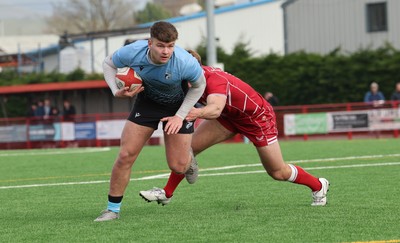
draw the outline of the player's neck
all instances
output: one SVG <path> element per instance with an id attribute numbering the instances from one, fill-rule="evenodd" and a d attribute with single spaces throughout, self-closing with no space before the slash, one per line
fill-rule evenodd
<path id="1" fill-rule="evenodd" d="M 158 63 L 154 61 L 151 54 L 151 50 L 149 49 L 147 53 L 147 58 L 149 63 L 153 65 L 164 65 L 164 63 Z"/>

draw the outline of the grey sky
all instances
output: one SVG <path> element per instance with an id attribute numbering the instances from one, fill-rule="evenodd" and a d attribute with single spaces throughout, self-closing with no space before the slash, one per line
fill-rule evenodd
<path id="1" fill-rule="evenodd" d="M 52 4 L 55 2 L 59 3 L 62 2 L 66 2 L 69 0 L 12 0 L 14 1 L 8 0 L 0 0 L 0 19 L 12 19 L 16 18 L 19 19 L 24 18 L 41 17 L 45 17 L 51 15 L 52 8 Z M 125 1 L 134 4 L 138 4 L 137 9 L 143 7 L 147 0 L 127 0 Z"/>

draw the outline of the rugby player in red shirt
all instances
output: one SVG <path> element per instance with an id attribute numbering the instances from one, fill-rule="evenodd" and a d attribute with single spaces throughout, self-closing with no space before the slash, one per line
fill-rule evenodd
<path id="1" fill-rule="evenodd" d="M 297 165 L 290 164 L 286 164 L 283 159 L 277 136 L 276 118 L 272 107 L 264 98 L 249 85 L 238 78 L 230 74 L 219 69 L 207 66 L 202 66 L 206 79 L 206 88 L 199 102 L 205 106 L 198 108 L 192 108 L 186 117 L 186 120 L 193 121 L 198 118 L 204 119 L 196 129 L 193 135 L 191 146 L 192 147 L 194 156 L 214 145 L 231 138 L 238 133 L 247 137 L 255 146 L 261 160 L 263 166 L 267 172 L 273 179 L 281 181 L 287 181 L 298 184 L 304 185 L 310 188 L 312 192 L 312 206 L 324 206 L 328 202 L 326 197 L 329 186 L 328 180 L 324 178 L 316 178 Z M 181 181 L 185 178 L 185 174 L 178 174 L 172 171 L 166 185 L 163 189 L 159 188 L 155 188 L 145 191 L 140 191 L 140 196 L 148 202 L 154 201 L 164 205 L 168 204 L 171 200 L 173 193 Z M 197 163 L 193 157 L 191 169 L 193 170 L 193 174 L 187 179 L 189 183 L 194 183 L 198 172 Z M 197 60 L 201 63 L 200 55 L 193 51 L 189 51 Z"/>

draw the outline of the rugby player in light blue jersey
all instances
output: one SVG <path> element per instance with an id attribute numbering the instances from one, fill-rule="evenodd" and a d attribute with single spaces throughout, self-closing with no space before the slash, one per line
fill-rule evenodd
<path id="1" fill-rule="evenodd" d="M 194 129 L 193 122 L 186 121 L 185 117 L 201 96 L 205 88 L 205 79 L 200 63 L 185 50 L 175 45 L 178 35 L 176 28 L 171 23 L 161 21 L 153 24 L 150 30 L 150 39 L 145 41 L 138 41 L 122 47 L 104 60 L 103 65 L 104 78 L 115 97 L 132 97 L 137 95 L 136 101 L 123 129 L 121 137 L 120 150 L 112 170 L 107 207 L 95 221 L 106 221 L 118 219 L 122 200 L 125 190 L 130 180 L 131 168 L 142 148 L 157 128 L 161 119 L 163 120 L 164 136 L 164 141 L 168 166 L 175 173 L 185 175 L 189 183 L 194 183 L 197 177 L 197 164 L 194 159 L 190 146 Z M 117 68 L 132 67 L 143 80 L 143 85 L 131 91 L 127 87 L 118 90 L 115 80 Z M 184 85 L 190 82 L 190 88 Z"/>

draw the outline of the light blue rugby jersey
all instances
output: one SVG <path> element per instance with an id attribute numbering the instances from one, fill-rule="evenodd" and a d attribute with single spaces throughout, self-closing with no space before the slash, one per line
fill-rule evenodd
<path id="1" fill-rule="evenodd" d="M 181 84 L 183 80 L 194 83 L 200 76 L 203 71 L 201 67 L 195 58 L 185 50 L 175 45 L 174 53 L 168 63 L 158 65 L 150 63 L 147 56 L 148 48 L 148 40 L 140 40 L 125 46 L 119 49 L 113 54 L 112 59 L 115 66 L 119 68 L 129 66 L 135 70 L 143 80 L 144 91 L 146 96 L 158 103 L 167 105 L 181 103 L 185 96 Z"/>

